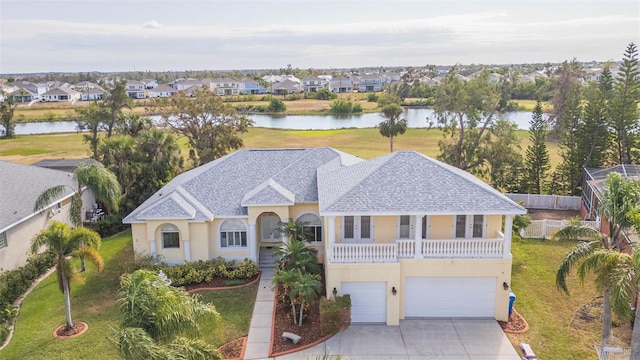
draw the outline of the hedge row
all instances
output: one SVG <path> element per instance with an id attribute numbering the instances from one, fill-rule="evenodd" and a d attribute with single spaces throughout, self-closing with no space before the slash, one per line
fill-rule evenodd
<path id="1" fill-rule="evenodd" d="M 250 278 L 258 274 L 258 268 L 256 263 L 250 260 L 246 259 L 242 261 L 238 264 L 234 261 L 227 261 L 221 257 L 206 261 L 201 260 L 173 266 L 169 266 L 164 264 L 150 267 L 156 271 L 162 270 L 171 281 L 171 285 L 178 286 L 210 282 L 216 277 L 223 277 L 229 279 L 245 279 Z"/>

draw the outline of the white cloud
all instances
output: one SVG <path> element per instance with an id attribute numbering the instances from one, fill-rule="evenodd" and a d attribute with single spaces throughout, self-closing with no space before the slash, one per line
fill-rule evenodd
<path id="1" fill-rule="evenodd" d="M 153 28 L 153 29 L 162 27 L 163 25 L 158 22 L 154 20 L 153 20 L 143 24 L 144 29 L 145 28 Z"/>

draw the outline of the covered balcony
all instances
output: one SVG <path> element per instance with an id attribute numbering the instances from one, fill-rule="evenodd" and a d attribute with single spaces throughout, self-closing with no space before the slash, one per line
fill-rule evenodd
<path id="1" fill-rule="evenodd" d="M 401 259 L 455 258 L 483 258 L 488 259 L 505 257 L 505 242 L 504 235 L 498 231 L 495 238 L 481 239 L 422 239 L 417 241 L 413 240 L 396 240 L 392 243 L 379 243 L 361 244 L 337 243 L 329 247 L 329 261 L 333 263 L 392 263 L 397 262 Z"/>

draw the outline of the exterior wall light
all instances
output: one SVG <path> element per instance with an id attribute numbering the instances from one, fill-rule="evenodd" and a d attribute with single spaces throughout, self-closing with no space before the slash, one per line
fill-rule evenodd
<path id="1" fill-rule="evenodd" d="M 397 295 L 397 289 L 394 287 L 392 287 L 392 293 L 394 296 Z"/>
<path id="2" fill-rule="evenodd" d="M 338 292 L 336 287 L 334 287 L 332 291 L 334 297 L 336 297 Z"/>
<path id="3" fill-rule="evenodd" d="M 509 288 L 509 284 L 507 282 L 503 282 L 503 286 L 504 290 L 508 290 Z"/>

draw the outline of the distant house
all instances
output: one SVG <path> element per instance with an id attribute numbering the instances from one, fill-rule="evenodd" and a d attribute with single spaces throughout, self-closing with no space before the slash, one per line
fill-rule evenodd
<path id="1" fill-rule="evenodd" d="M 130 98 L 137 99 L 143 99 L 146 97 L 145 94 L 145 85 L 143 82 L 135 80 L 129 80 L 128 82 L 127 80 L 126 88 L 127 94 Z"/>
<path id="2" fill-rule="evenodd" d="M 25 89 L 39 96 L 39 95 L 43 94 L 49 90 L 47 84 L 38 84 L 30 82 L 24 81 L 15 84 L 16 87 L 20 89 Z"/>
<path id="3" fill-rule="evenodd" d="M 41 95 L 41 101 L 48 102 L 69 102 L 81 99 L 81 93 L 70 88 L 66 87 L 60 87 L 48 91 Z"/>
<path id="4" fill-rule="evenodd" d="M 101 88 L 98 84 L 91 82 L 87 81 L 83 81 L 69 86 L 73 89 L 80 92 L 88 90 L 88 89 Z"/>
<path id="5" fill-rule="evenodd" d="M 228 78 L 218 78 L 212 80 L 213 88 L 216 93 L 221 96 L 228 95 L 239 95 L 239 90 L 238 81 Z"/>
<path id="6" fill-rule="evenodd" d="M 400 75 L 394 72 L 384 72 L 380 74 L 382 78 L 383 82 L 383 83 L 388 84 L 400 81 L 401 79 Z"/>
<path id="7" fill-rule="evenodd" d="M 329 88 L 331 92 L 336 93 L 352 93 L 354 89 L 353 81 L 349 78 L 340 76 L 332 79 L 329 83 Z"/>
<path id="8" fill-rule="evenodd" d="M 419 82 L 422 84 L 433 87 L 438 86 L 440 83 L 440 81 L 435 78 L 430 78 L 426 76 L 421 78 L 420 77 Z"/>
<path id="9" fill-rule="evenodd" d="M 149 98 L 161 98 L 170 97 L 177 93 L 178 91 L 166 85 L 161 85 L 159 86 L 158 86 L 148 90 Z"/>
<path id="10" fill-rule="evenodd" d="M 372 74 L 370 75 L 366 75 L 360 76 L 359 88 L 359 92 L 377 92 L 382 91 L 383 77 L 377 74 Z"/>
<path id="11" fill-rule="evenodd" d="M 265 82 L 273 84 L 273 83 L 277 83 L 283 80 L 284 79 L 280 76 L 276 75 L 265 75 L 267 76 L 263 76 L 262 78 Z"/>
<path id="12" fill-rule="evenodd" d="M 243 79 L 239 81 L 238 82 L 238 89 L 240 94 L 264 94 L 266 93 L 266 89 L 257 82 L 257 81 L 249 79 Z"/>
<path id="13" fill-rule="evenodd" d="M 271 86 L 271 93 L 276 94 L 283 95 L 296 93 L 300 92 L 301 88 L 299 83 L 287 79 L 282 81 Z"/>
<path id="14" fill-rule="evenodd" d="M 152 89 L 159 86 L 156 80 L 154 79 L 142 79 L 141 82 L 144 83 L 145 87 L 145 89 Z"/>
<path id="15" fill-rule="evenodd" d="M 199 80 L 193 79 L 176 79 L 176 80 L 167 84 L 170 87 L 174 89 L 179 91 L 186 90 L 192 88 L 200 88 L 205 87 L 208 89 L 212 89 L 210 81 Z"/>
<path id="16" fill-rule="evenodd" d="M 495 73 L 490 73 L 489 78 L 489 82 L 492 83 L 497 83 L 501 81 L 503 77 L 504 76 L 500 74 L 493 72 Z"/>
<path id="17" fill-rule="evenodd" d="M 325 89 L 328 83 L 329 82 L 325 79 L 321 78 L 311 76 L 313 77 L 306 77 L 302 79 L 302 88 L 303 92 L 316 92 L 322 89 Z"/>
<path id="18" fill-rule="evenodd" d="M 82 101 L 86 101 L 101 100 L 104 94 L 104 90 L 100 87 L 95 87 L 97 88 L 89 88 L 88 90 L 84 90 L 81 94 L 81 99 Z"/>
<path id="19" fill-rule="evenodd" d="M 2 201 L 0 208 L 0 272 L 17 268 L 26 264 L 33 236 L 46 227 L 50 220 L 56 220 L 70 224 L 70 214 L 72 191 L 77 185 L 70 173 L 31 165 L 24 165 L 0 160 L 0 177 L 2 181 L 0 188 L 0 197 Z M 33 208 L 37 197 L 45 190 L 58 185 L 66 185 L 63 193 L 55 199 L 41 212 L 34 212 Z M 87 212 L 95 202 L 95 198 L 90 191 L 85 191 L 83 198 L 83 206 L 82 217 L 85 218 Z"/>
<path id="20" fill-rule="evenodd" d="M 25 88 L 20 88 L 9 94 L 9 96 L 13 97 L 13 101 L 16 102 L 24 103 L 25 102 L 29 102 L 40 99 L 40 95 L 29 90 Z"/>

